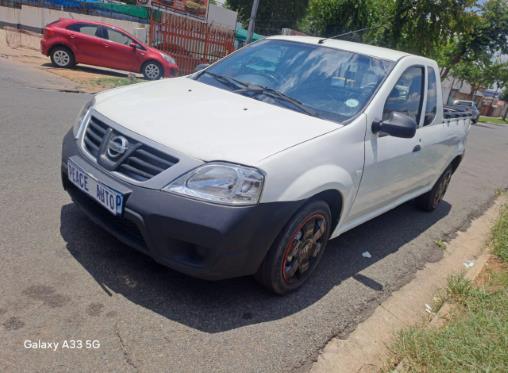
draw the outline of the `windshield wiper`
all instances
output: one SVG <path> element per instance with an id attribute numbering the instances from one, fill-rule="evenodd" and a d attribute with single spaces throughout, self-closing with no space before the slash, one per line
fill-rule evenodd
<path id="1" fill-rule="evenodd" d="M 252 93 L 255 95 L 263 95 L 267 96 L 284 101 L 292 105 L 297 108 L 302 112 L 309 115 L 320 118 L 316 111 L 313 110 L 298 100 L 287 95 L 277 90 L 270 88 L 257 85 L 245 85 L 245 88 L 236 91 L 234 92 L 241 93 L 243 92 Z"/>
<path id="2" fill-rule="evenodd" d="M 237 90 L 240 89 L 247 87 L 247 84 L 244 83 L 238 80 L 228 76 L 217 74 L 206 70 L 200 75 L 202 75 L 206 74 L 211 76 L 216 79 L 216 80 Z"/>

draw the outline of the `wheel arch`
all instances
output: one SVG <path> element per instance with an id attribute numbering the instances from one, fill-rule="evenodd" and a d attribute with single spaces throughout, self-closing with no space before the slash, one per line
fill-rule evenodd
<path id="1" fill-rule="evenodd" d="M 318 193 L 311 197 L 308 201 L 322 200 L 328 204 L 331 212 L 332 220 L 331 232 L 333 232 L 337 226 L 340 220 L 341 215 L 342 216 L 344 201 L 343 197 L 340 191 L 335 189 L 329 189 Z"/>
<path id="2" fill-rule="evenodd" d="M 452 168 L 452 172 L 454 173 L 456 171 L 460 164 L 463 158 L 463 154 L 459 155 L 457 155 L 452 161 L 450 164 L 450 165 Z"/>
<path id="3" fill-rule="evenodd" d="M 143 74 L 144 67 L 149 63 L 157 63 L 159 66 L 162 72 L 162 76 L 164 76 L 165 72 L 163 64 L 155 58 L 151 57 L 142 63 L 140 69 L 139 73 Z"/>
<path id="4" fill-rule="evenodd" d="M 68 45 L 64 43 L 60 42 L 55 42 L 48 50 L 48 54 L 50 57 L 55 48 L 59 47 L 64 48 L 70 51 L 73 55 L 75 62 L 77 62 L 76 59 L 76 54 L 74 50 Z"/>

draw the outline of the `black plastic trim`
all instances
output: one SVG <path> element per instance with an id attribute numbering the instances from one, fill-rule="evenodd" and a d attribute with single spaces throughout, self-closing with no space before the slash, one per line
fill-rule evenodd
<path id="1" fill-rule="evenodd" d="M 224 206 L 191 199 L 158 190 L 150 189 L 115 180 L 79 154 L 77 144 L 70 133 L 64 140 L 62 167 L 62 183 L 76 204 L 95 222 L 126 244 L 149 255 L 157 261 L 175 270 L 203 279 L 216 280 L 254 274 L 257 270 L 269 249 L 287 223 L 305 201 L 264 203 L 252 206 Z M 91 173 L 109 186 L 125 195 L 125 209 L 122 217 L 118 218 L 111 215 L 90 197 L 80 191 L 67 181 L 67 171 L 66 162 L 69 158 L 78 163 L 84 170 Z M 132 224 L 138 229 L 142 240 L 136 240 L 136 234 L 123 228 Z"/>

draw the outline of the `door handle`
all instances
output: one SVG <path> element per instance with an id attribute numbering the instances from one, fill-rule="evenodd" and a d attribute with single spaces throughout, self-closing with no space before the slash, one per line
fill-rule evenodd
<path id="1" fill-rule="evenodd" d="M 71 39 L 75 39 L 75 35 L 72 35 L 71 33 L 70 37 Z"/>
<path id="2" fill-rule="evenodd" d="M 104 44 L 105 49 L 106 48 L 109 48 L 109 45 L 108 44 Z"/>
<path id="3" fill-rule="evenodd" d="M 420 145 L 416 145 L 413 149 L 413 152 L 417 152 L 421 150 L 421 146 Z"/>

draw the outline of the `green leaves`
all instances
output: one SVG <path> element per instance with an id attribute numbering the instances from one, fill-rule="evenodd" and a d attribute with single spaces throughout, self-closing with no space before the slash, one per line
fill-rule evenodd
<path id="1" fill-rule="evenodd" d="M 267 35 L 280 33 L 282 27 L 297 28 L 309 34 L 329 37 L 365 28 L 366 30 L 343 38 L 396 49 L 436 59 L 442 68 L 442 79 L 451 72 L 459 78 L 470 81 L 473 86 L 489 85 L 495 82 L 500 86 L 508 85 L 507 66 L 494 61 L 494 56 L 501 53 L 508 54 L 508 1 L 503 0 L 333 0 L 261 0 L 255 31 Z M 232 8 L 239 11 L 239 19 L 246 23 L 250 15 L 252 0 L 228 0 L 227 4 Z"/>

